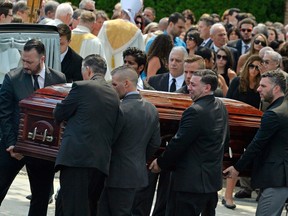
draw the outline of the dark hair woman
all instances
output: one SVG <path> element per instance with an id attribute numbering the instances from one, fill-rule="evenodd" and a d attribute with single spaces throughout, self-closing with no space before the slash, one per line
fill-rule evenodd
<path id="1" fill-rule="evenodd" d="M 200 37 L 200 33 L 196 30 L 188 30 L 184 37 L 184 41 L 186 44 L 187 51 L 190 57 L 192 57 L 196 51 L 203 41 L 202 37 L 201 39 Z"/>
<path id="2" fill-rule="evenodd" d="M 168 72 L 168 61 L 170 52 L 173 47 L 173 43 L 171 37 L 165 34 L 162 34 L 157 36 L 151 45 L 148 52 L 147 57 L 147 64 L 145 70 L 147 74 L 147 80 L 152 76 L 163 73 Z"/>
<path id="3" fill-rule="evenodd" d="M 216 52 L 216 62 L 214 70 L 215 71 L 219 74 L 221 74 L 225 80 L 227 86 L 229 86 L 233 78 L 237 76 L 235 72 L 231 69 L 233 65 L 234 59 L 233 61 L 233 57 L 230 51 L 227 47 L 223 46 Z"/>

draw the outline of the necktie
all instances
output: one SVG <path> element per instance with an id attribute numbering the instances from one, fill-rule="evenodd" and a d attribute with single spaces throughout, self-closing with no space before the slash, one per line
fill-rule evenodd
<path id="1" fill-rule="evenodd" d="M 244 45 L 245 50 L 244 53 L 247 53 L 248 49 L 249 51 L 249 46 L 248 45 Z"/>
<path id="2" fill-rule="evenodd" d="M 38 80 L 38 76 L 40 75 L 33 75 L 34 83 L 34 91 L 35 91 L 40 88 Z"/>
<path id="3" fill-rule="evenodd" d="M 172 84 L 170 86 L 170 92 L 175 92 L 176 90 L 176 80 L 174 77 L 172 80 Z"/>

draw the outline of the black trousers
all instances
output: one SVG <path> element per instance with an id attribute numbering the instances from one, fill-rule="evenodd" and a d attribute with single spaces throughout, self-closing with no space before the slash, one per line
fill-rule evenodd
<path id="1" fill-rule="evenodd" d="M 150 213 L 152 205 L 155 192 L 155 190 L 158 178 L 159 178 L 157 192 L 156 200 L 153 211 L 152 216 L 165 216 L 166 204 L 167 204 L 169 187 L 170 183 L 170 172 L 165 171 L 161 171 L 160 174 L 156 174 L 152 173 L 149 170 L 148 178 L 149 176 L 149 185 L 146 187 L 139 190 L 137 190 L 134 201 L 132 211 L 132 215 L 135 216 L 145 216 L 150 215 Z"/>
<path id="2" fill-rule="evenodd" d="M 24 157 L 21 161 L 11 158 L 10 154 L 6 152 L 6 145 L 0 144 L 0 200 L 0 204 L 1 204 L 7 193 L 12 183 L 16 176 L 24 165 L 26 165 L 27 172 L 30 184 L 30 187 L 32 195 L 32 199 L 30 205 L 28 216 L 46 216 L 47 212 L 50 191 L 53 184 L 54 174 L 54 163 L 49 161 L 28 157 Z"/>
<path id="3" fill-rule="evenodd" d="M 136 189 L 134 188 L 118 188 L 104 187 L 104 189 L 101 195 L 99 202 L 98 216 L 126 216 L 131 215 L 131 211 L 136 191 Z"/>
<path id="4" fill-rule="evenodd" d="M 202 211 L 201 215 L 210 216 L 215 216 L 215 210 L 217 206 L 218 199 L 218 195 L 217 192 L 209 193 L 195 193 L 185 192 L 171 191 L 169 195 L 169 199 L 167 207 L 166 216 L 199 216 Z"/>
<path id="5" fill-rule="evenodd" d="M 56 202 L 56 209 L 55 216 L 97 216 L 97 207 L 100 196 L 104 186 L 105 174 L 95 168 L 81 168 L 61 166 L 60 171 L 60 190 Z"/>

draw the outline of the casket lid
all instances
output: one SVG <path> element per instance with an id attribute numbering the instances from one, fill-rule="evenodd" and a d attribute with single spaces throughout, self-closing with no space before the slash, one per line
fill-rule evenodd
<path id="1" fill-rule="evenodd" d="M 188 94 L 173 93 L 156 91 L 145 90 L 141 90 L 140 93 L 146 100 L 152 103 L 157 107 L 159 114 L 160 119 L 173 120 L 180 121 L 183 111 L 187 108 L 192 104 L 192 100 Z M 229 122 L 230 126 L 242 126 L 247 127 L 258 128 L 260 124 L 262 113 L 261 111 L 245 103 L 238 101 L 230 99 L 224 98 L 220 98 L 225 105 L 229 114 Z M 53 108 L 55 107 L 56 103 L 58 103 L 67 96 L 72 86 L 71 82 L 66 84 L 62 84 L 50 86 L 42 89 L 37 90 L 37 92 L 27 99 L 24 99 L 24 106 L 36 104 L 39 106 L 43 106 Z"/>

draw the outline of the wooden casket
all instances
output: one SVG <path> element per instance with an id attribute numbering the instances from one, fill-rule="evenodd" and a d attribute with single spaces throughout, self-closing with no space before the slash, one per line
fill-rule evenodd
<path id="1" fill-rule="evenodd" d="M 61 143 L 61 138 L 65 128 L 65 122 L 58 126 L 54 121 L 52 112 L 58 102 L 64 99 L 71 88 L 71 84 L 61 84 L 52 86 L 37 90 L 34 94 L 27 98 L 20 101 L 20 109 L 21 107 L 19 134 L 15 150 L 24 155 L 54 161 Z M 247 104 L 234 100 L 223 98 L 222 99 L 229 113 L 230 139 L 230 151 L 224 155 L 223 162 L 223 168 L 235 163 L 241 156 L 259 128 L 262 112 Z M 155 156 L 161 153 L 171 138 L 176 133 L 183 111 L 191 105 L 192 101 L 189 95 L 174 93 L 151 91 L 144 91 L 140 91 L 142 97 L 154 104 L 157 108 L 159 112 L 162 142 L 159 150 Z"/>

